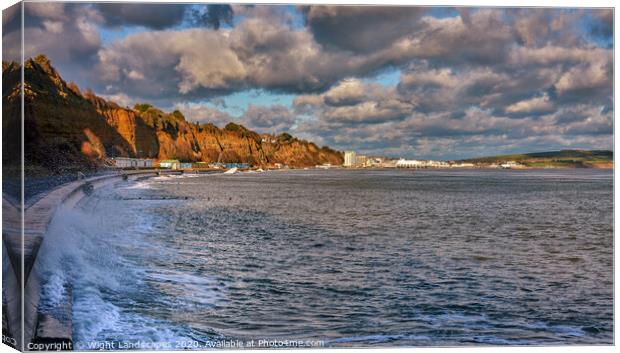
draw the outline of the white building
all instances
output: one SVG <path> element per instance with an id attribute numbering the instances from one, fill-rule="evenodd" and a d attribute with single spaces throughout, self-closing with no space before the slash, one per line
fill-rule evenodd
<path id="1" fill-rule="evenodd" d="M 456 163 L 451 165 L 452 168 L 473 168 L 476 166 L 472 163 Z"/>
<path id="2" fill-rule="evenodd" d="M 450 164 L 444 161 L 424 160 L 406 160 L 402 158 L 396 162 L 396 167 L 399 168 L 449 168 Z"/>
<path id="3" fill-rule="evenodd" d="M 344 157 L 344 161 L 343 166 L 346 167 L 354 167 L 356 164 L 356 153 L 353 151 L 345 151 Z"/>
<path id="4" fill-rule="evenodd" d="M 518 165 L 520 164 L 515 161 L 508 161 L 501 164 L 500 163 L 500 168 L 505 169 L 510 169 L 520 166 Z"/>
<path id="5" fill-rule="evenodd" d="M 407 160 L 400 158 L 396 163 L 396 167 L 399 168 L 421 168 L 425 166 L 425 162 L 424 161 L 414 160 Z"/>

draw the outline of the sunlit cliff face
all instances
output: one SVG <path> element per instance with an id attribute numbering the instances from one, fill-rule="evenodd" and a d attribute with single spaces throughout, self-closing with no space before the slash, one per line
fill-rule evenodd
<path id="1" fill-rule="evenodd" d="M 523 9 L 326 6 L 277 6 L 148 4 L 28 3 L 25 10 L 26 57 L 45 53 L 65 77 L 125 106 L 147 101 L 166 110 L 179 109 L 191 121 L 212 122 L 221 127 L 231 120 L 262 132 L 278 133 L 285 131 L 340 149 L 352 149 L 367 153 L 440 158 L 452 158 L 509 152 L 573 148 L 612 149 L 613 14 L 611 9 Z M 15 10 L 3 13 L 5 60 L 18 58 L 19 18 Z"/>

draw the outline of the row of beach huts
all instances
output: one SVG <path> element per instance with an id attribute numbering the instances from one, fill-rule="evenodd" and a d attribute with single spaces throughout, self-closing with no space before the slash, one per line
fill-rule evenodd
<path id="1" fill-rule="evenodd" d="M 178 160 L 170 159 L 157 161 L 152 159 L 131 158 L 125 157 L 115 157 L 109 159 L 111 167 L 122 169 L 147 169 L 156 168 L 177 170 L 200 169 L 230 169 L 234 168 L 241 169 L 247 169 L 251 168 L 251 165 L 244 163 L 218 163 L 196 162 L 182 162 Z"/>

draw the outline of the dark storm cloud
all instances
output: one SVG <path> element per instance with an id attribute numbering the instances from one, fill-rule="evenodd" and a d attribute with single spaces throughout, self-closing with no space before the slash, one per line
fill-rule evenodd
<path id="1" fill-rule="evenodd" d="M 86 77 L 89 68 L 93 66 L 96 58 L 96 54 L 101 46 L 101 41 L 97 26 L 101 19 L 98 13 L 88 6 L 75 4 L 48 2 L 43 3 L 27 2 L 23 4 L 25 9 L 24 24 L 24 54 L 26 58 L 35 56 L 39 54 L 44 54 L 48 56 L 61 72 L 68 72 L 67 78 Z M 13 60 L 20 60 L 20 49 L 21 35 L 19 28 L 11 31 L 3 32 L 3 47 L 9 50 L 3 53 L 4 59 Z"/>
<path id="2" fill-rule="evenodd" d="M 390 45 L 394 41 L 415 29 L 418 24 L 417 19 L 429 9 L 420 7 L 376 6 L 333 6 L 312 5 L 299 7 L 303 15 L 306 24 L 319 44 L 340 49 L 366 53 L 380 49 Z"/>
<path id="3" fill-rule="evenodd" d="M 574 10 L 562 11 L 561 9 L 543 8 L 516 8 L 506 13 L 506 22 L 514 29 L 516 42 L 521 45 L 530 46 L 539 46 L 551 42 L 557 45 L 561 44 L 566 45 L 577 45 L 581 38 L 580 33 L 568 29 L 583 16 L 583 12 L 579 10 Z"/>
<path id="4" fill-rule="evenodd" d="M 92 5 L 101 13 L 106 25 L 111 26 L 118 26 L 135 25 L 142 26 L 154 29 L 162 29 L 174 26 L 182 22 L 189 5 L 179 4 L 149 3 L 96 3 Z"/>
<path id="5" fill-rule="evenodd" d="M 2 29 L 4 34 L 8 33 L 12 31 L 20 29 L 21 23 L 20 19 L 21 17 L 21 3 L 17 3 L 7 8 L 2 11 Z"/>
<path id="6" fill-rule="evenodd" d="M 17 3 L 12 6 L 7 8 L 2 11 L 2 30 L 3 34 L 2 45 L 3 54 L 2 61 L 18 61 L 20 56 L 19 49 L 21 45 L 20 36 L 21 20 L 20 22 L 21 14 L 21 7 L 22 3 Z"/>

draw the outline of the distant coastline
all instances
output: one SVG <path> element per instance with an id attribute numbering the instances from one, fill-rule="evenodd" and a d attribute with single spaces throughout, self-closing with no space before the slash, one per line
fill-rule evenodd
<path id="1" fill-rule="evenodd" d="M 466 159 L 461 161 L 475 164 L 481 167 L 491 167 L 500 165 L 504 163 L 514 162 L 517 168 L 529 169 L 548 168 L 586 168 L 613 169 L 614 165 L 613 160 L 613 151 L 605 150 L 562 150 L 556 151 L 530 153 L 492 156 Z"/>
<path id="2" fill-rule="evenodd" d="M 567 150 L 491 156 L 464 159 L 460 160 L 432 160 L 395 158 L 361 155 L 353 151 L 345 151 L 343 168 L 351 169 L 381 169 L 390 168 L 413 169 L 548 169 L 585 168 L 610 169 L 614 168 L 613 159 L 613 151 L 605 150 L 574 150 Z"/>

